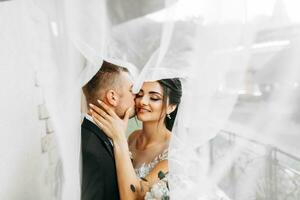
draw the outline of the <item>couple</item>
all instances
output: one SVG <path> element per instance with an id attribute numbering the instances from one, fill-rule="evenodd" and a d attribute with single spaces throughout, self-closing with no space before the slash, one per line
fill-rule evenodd
<path id="1" fill-rule="evenodd" d="M 144 82 L 144 83 L 138 94 L 134 95 L 131 90 L 133 84 L 129 72 L 126 68 L 104 61 L 101 68 L 93 78 L 83 87 L 83 91 L 86 98 L 89 110 L 84 119 L 81 132 L 82 142 L 82 159 L 83 163 L 82 170 L 82 200 L 115 200 L 119 199 L 126 200 L 143 199 L 151 186 L 159 180 L 158 175 L 160 171 L 168 173 L 168 148 L 171 136 L 171 132 L 182 93 L 180 80 L 176 78 L 174 79 L 164 79 L 152 82 Z M 127 140 L 125 133 L 127 128 L 128 119 L 136 115 L 142 123 L 142 129 L 133 132 Z"/>

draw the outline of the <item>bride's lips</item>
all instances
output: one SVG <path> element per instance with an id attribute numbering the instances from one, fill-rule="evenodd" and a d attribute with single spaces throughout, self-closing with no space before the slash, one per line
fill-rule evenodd
<path id="1" fill-rule="evenodd" d="M 136 110 L 140 113 L 151 112 L 151 111 L 145 108 L 139 108 Z"/>

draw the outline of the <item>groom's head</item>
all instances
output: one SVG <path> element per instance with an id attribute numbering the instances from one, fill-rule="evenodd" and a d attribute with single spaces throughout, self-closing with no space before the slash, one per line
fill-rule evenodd
<path id="1" fill-rule="evenodd" d="M 131 91 L 132 86 L 133 82 L 128 70 L 126 68 L 119 66 L 113 64 L 105 61 L 103 63 L 100 69 L 87 84 L 83 87 L 83 91 L 86 97 L 87 103 L 91 103 L 95 105 L 99 105 L 96 100 L 98 99 L 104 102 L 108 105 L 115 111 L 118 116 L 123 118 L 125 112 L 128 108 L 132 108 L 131 116 L 135 115 L 134 114 L 134 101 L 135 95 Z"/>

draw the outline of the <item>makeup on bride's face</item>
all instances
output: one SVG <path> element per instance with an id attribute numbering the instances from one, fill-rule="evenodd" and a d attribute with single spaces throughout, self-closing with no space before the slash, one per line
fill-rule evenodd
<path id="1" fill-rule="evenodd" d="M 142 87 L 138 94 L 136 94 L 136 100 L 135 98 L 136 108 L 136 113 L 139 120 L 144 121 L 158 121 L 161 117 L 161 115 L 163 107 L 163 90 L 159 83 L 157 82 L 145 82 Z"/>

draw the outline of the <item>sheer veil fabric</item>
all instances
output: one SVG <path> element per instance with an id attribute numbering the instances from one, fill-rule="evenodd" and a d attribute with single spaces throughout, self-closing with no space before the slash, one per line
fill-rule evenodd
<path id="1" fill-rule="evenodd" d="M 81 88 L 95 73 L 104 60 L 127 67 L 135 77 L 134 92 L 138 91 L 144 81 L 177 77 L 181 78 L 183 87 L 183 96 L 176 119 L 169 151 L 170 185 L 171 199 L 250 199 L 253 194 L 258 195 L 258 190 L 265 187 L 259 177 L 271 171 L 266 158 L 258 168 L 253 167 L 243 168 L 245 173 L 238 173 L 241 167 L 237 165 L 244 157 L 246 149 L 253 149 L 256 143 L 248 144 L 249 140 L 268 145 L 267 151 L 276 149 L 286 153 L 297 160 L 300 150 L 295 141 L 299 140 L 299 88 L 300 80 L 299 55 L 300 17 L 294 9 L 297 4 L 297 0 L 266 0 L 262 2 L 255 0 L 157 0 L 153 1 L 91 0 L 87 1 L 79 0 L 14 0 L 0 2 L 1 16 L 0 23 L 1 27 L 8 27 L 0 35 L 1 66 L 16 73 L 26 67 L 31 73 L 32 85 L 36 84 L 39 88 L 27 87 L 25 91 L 34 91 L 39 100 L 24 114 L 17 118 L 20 120 L 37 111 L 43 114 L 40 105 L 48 111 L 46 119 L 52 120 L 54 151 L 48 151 L 47 162 L 37 152 L 35 163 L 43 163 L 37 176 L 41 184 L 37 188 L 39 194 L 27 194 L 29 199 L 40 196 L 50 199 L 80 199 L 80 124 Z M 47 130 L 41 126 L 24 129 L 24 134 L 37 140 L 26 140 L 25 146 L 39 145 L 40 134 L 33 134 L 32 129 L 39 133 Z M 3 70 L 2 88 L 12 75 L 5 79 L 8 70 Z M 14 54 L 8 54 L 6 48 L 15 44 Z M 13 61 L 19 58 L 27 61 L 23 66 Z M 4 132 L 12 132 L 17 131 L 8 126 L 3 126 Z M 17 10 L 22 21 L 18 21 L 14 14 Z M 255 147 L 255 153 L 264 156 L 264 150 L 257 152 Z M 15 192 L 16 199 L 25 194 Z M 4 171 L 15 170 L 4 165 Z M 3 197 L 12 197 L 8 190 Z M 13 98 L 12 92 L 8 90 L 7 95 Z M 7 155 L 12 158 L 16 152 L 12 152 Z M 37 116 L 34 123 L 41 123 Z M 260 199 L 267 199 L 264 192 Z M 7 99 L 4 104 L 12 106 Z M 272 190 L 271 195 L 280 196 Z M 32 177 L 37 175 L 30 170 Z M 243 138 L 239 143 L 237 138 Z M 234 179 L 230 179 L 234 173 Z"/>

